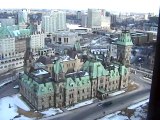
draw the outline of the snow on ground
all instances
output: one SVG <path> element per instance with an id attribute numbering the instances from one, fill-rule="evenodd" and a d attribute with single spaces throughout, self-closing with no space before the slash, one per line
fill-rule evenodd
<path id="1" fill-rule="evenodd" d="M 45 114 L 44 117 L 47 117 L 55 115 L 59 113 L 60 113 L 64 112 L 58 108 L 57 109 L 51 108 L 49 109 L 40 113 Z"/>
<path id="2" fill-rule="evenodd" d="M 126 110 L 118 111 L 114 113 L 107 115 L 102 118 L 98 119 L 99 120 L 139 120 L 146 119 L 147 115 L 147 104 L 145 104 L 149 101 L 147 100 L 149 99 L 145 100 L 136 104 L 133 105 L 125 109 L 128 109 Z M 127 116 L 128 115 L 130 116 Z"/>
<path id="3" fill-rule="evenodd" d="M 4 85 L 9 83 L 13 81 L 12 79 L 9 80 L 4 82 L 0 84 L 0 87 L 4 86 Z"/>
<path id="4" fill-rule="evenodd" d="M 17 106 L 25 110 L 30 110 L 28 106 L 19 98 L 20 94 L 17 94 L 11 97 L 5 97 L 1 99 L 0 100 L 0 120 L 8 120 L 12 119 L 16 116 L 18 115 L 17 110 Z M 21 120 L 23 120 L 24 117 L 23 116 Z"/>
<path id="5" fill-rule="evenodd" d="M 19 107 L 26 111 L 30 111 L 29 105 L 28 107 L 27 105 L 24 101 L 23 102 L 20 98 L 21 95 L 19 94 L 17 94 L 12 97 L 13 99 L 14 104 Z"/>
<path id="6" fill-rule="evenodd" d="M 121 94 L 125 92 L 126 91 L 123 90 L 119 91 L 109 94 L 109 96 L 115 96 Z"/>
<path id="7" fill-rule="evenodd" d="M 19 85 L 17 85 L 12 88 L 17 89 L 19 88 Z"/>
<path id="8" fill-rule="evenodd" d="M 142 78 L 145 79 L 146 79 L 151 81 L 152 79 L 145 77 Z"/>
<path id="9" fill-rule="evenodd" d="M 70 110 L 76 109 L 83 106 L 88 105 L 93 103 L 94 99 L 90 99 L 92 100 L 88 100 L 77 104 L 68 108 L 65 109 Z"/>
<path id="10" fill-rule="evenodd" d="M 119 115 L 118 114 L 122 111 L 118 111 L 112 114 L 110 114 L 98 120 L 128 120 L 128 117 L 127 116 Z"/>
<path id="11" fill-rule="evenodd" d="M 129 109 L 134 109 L 150 101 L 149 100 L 149 99 L 142 101 L 138 103 L 132 105 L 127 108 Z"/>

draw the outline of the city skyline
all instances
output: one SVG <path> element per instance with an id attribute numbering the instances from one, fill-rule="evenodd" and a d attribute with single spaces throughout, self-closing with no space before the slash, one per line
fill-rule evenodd
<path id="1" fill-rule="evenodd" d="M 120 0 L 122 1 L 114 0 L 98 0 L 100 1 L 92 0 L 93 1 L 89 0 L 85 1 L 85 0 L 78 1 L 68 0 L 60 0 L 56 1 L 46 0 L 40 0 L 37 2 L 38 1 L 26 0 L 25 1 L 17 0 L 11 1 L 7 0 L 3 1 L 1 0 L 0 8 L 2 9 L 15 8 L 19 8 L 36 9 L 66 9 L 81 10 L 85 10 L 89 8 L 105 9 L 109 11 L 124 12 L 133 12 L 148 13 L 150 13 L 148 12 L 157 14 L 159 12 L 159 8 L 160 4 L 158 0 L 148 0 L 147 2 L 144 0 Z M 135 7 L 136 5 L 136 9 Z"/>

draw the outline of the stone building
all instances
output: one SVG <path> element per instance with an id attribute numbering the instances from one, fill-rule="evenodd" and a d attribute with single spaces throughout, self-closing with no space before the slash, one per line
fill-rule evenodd
<path id="1" fill-rule="evenodd" d="M 123 31 L 121 37 L 117 43 L 117 48 L 119 51 L 117 56 L 117 60 L 111 61 L 110 60 L 110 64 L 106 64 L 105 60 L 102 61 L 98 60 L 96 56 L 89 52 L 83 52 L 79 50 L 78 43 L 75 48 L 68 52 L 65 52 L 63 56 L 57 55 L 50 57 L 45 56 L 41 57 L 35 62 L 32 59 L 32 55 L 30 51 L 27 51 L 26 56 L 28 56 L 25 63 L 26 63 L 24 67 L 27 68 L 23 75 L 20 78 L 20 92 L 25 99 L 36 109 L 39 110 L 46 109 L 52 107 L 63 107 L 73 105 L 81 101 L 97 97 L 102 100 L 107 98 L 110 93 L 120 90 L 128 88 L 129 70 L 129 63 L 130 51 L 132 44 L 130 37 L 129 31 Z M 48 69 L 49 65 L 51 67 Z"/>

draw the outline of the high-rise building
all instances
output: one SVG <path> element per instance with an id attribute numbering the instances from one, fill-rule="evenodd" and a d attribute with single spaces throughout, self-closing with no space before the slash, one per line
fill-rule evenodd
<path id="1" fill-rule="evenodd" d="M 81 24 L 83 27 L 87 27 L 87 14 L 83 14 L 81 18 Z"/>
<path id="2" fill-rule="evenodd" d="M 28 44 L 30 46 L 26 46 L 30 48 L 32 52 L 36 52 L 40 49 L 43 49 L 45 45 L 44 41 L 45 37 L 45 34 L 43 33 L 37 33 L 39 32 L 35 33 L 30 36 L 30 40 Z"/>
<path id="3" fill-rule="evenodd" d="M 96 30 L 101 28 L 101 17 L 102 11 L 98 9 L 88 9 L 88 20 L 87 25 L 88 27 Z"/>
<path id="4" fill-rule="evenodd" d="M 111 16 L 111 24 L 116 23 L 116 20 L 117 16 L 113 14 Z"/>
<path id="5" fill-rule="evenodd" d="M 18 14 L 18 24 L 23 24 L 27 23 L 28 19 L 28 15 L 27 10 L 24 9 L 24 10 L 19 11 Z"/>
<path id="6" fill-rule="evenodd" d="M 82 16 L 82 12 L 81 11 L 77 11 L 77 19 L 79 19 L 80 20 Z"/>
<path id="7" fill-rule="evenodd" d="M 48 33 L 52 33 L 59 30 L 65 30 L 66 28 L 66 13 L 61 11 L 52 11 L 50 15 L 43 16 L 42 21 L 42 28 L 44 32 Z"/>
<path id="8" fill-rule="evenodd" d="M 0 53 L 1 59 L 8 58 L 14 56 L 15 52 L 15 38 L 13 37 L 14 38 L 10 38 L 6 37 L 8 38 L 1 38 L 0 40 L 0 44 L 1 52 Z"/>

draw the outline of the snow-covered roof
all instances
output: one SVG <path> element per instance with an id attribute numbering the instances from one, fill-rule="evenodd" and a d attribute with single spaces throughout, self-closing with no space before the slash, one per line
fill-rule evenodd
<path id="1" fill-rule="evenodd" d="M 49 73 L 45 70 L 43 69 L 39 69 L 37 70 L 32 73 L 36 76 L 47 74 Z"/>
<path id="2" fill-rule="evenodd" d="M 60 56 L 60 60 L 62 61 L 66 61 L 75 60 L 69 57 L 71 56 L 66 55 L 64 56 Z"/>
<path id="3" fill-rule="evenodd" d="M 72 29 L 79 29 L 79 30 L 83 29 L 87 30 L 91 28 L 80 27 L 80 25 L 74 24 L 67 24 L 67 28 Z"/>

